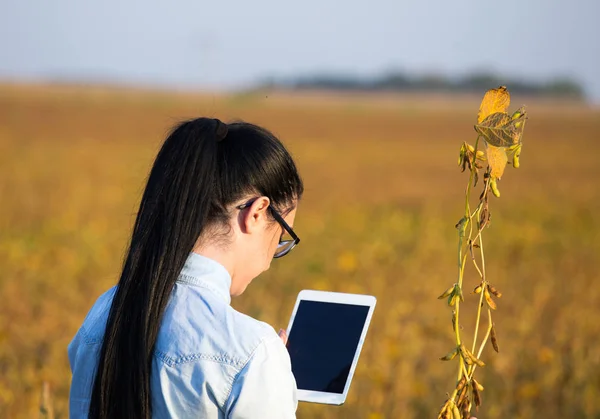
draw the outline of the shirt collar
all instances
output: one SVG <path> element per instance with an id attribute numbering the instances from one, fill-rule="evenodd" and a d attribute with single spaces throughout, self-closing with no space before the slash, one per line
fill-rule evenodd
<path id="1" fill-rule="evenodd" d="M 214 260 L 196 253 L 192 252 L 188 257 L 178 279 L 178 282 L 203 287 L 212 290 L 224 299 L 228 305 L 231 303 L 230 289 L 231 285 L 231 276 L 224 266 Z"/>

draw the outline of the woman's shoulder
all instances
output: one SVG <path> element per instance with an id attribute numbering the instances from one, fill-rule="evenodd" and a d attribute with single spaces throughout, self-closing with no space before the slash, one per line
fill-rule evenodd
<path id="1" fill-rule="evenodd" d="M 264 352 L 261 348 L 271 346 L 272 338 L 279 339 L 272 327 L 237 311 L 227 304 L 203 299 L 188 295 L 170 306 L 165 315 L 154 351 L 155 385 L 175 396 L 178 401 L 182 394 L 195 394 L 194 401 L 203 409 L 215 403 L 223 412 L 233 391 L 236 379 L 255 356 Z M 188 406 L 190 400 L 186 400 L 184 404 Z M 157 406 L 163 402 L 157 401 Z"/>
<path id="2" fill-rule="evenodd" d="M 156 355 L 168 364 L 172 365 L 203 360 L 225 364 L 238 368 L 242 368 L 260 344 L 265 340 L 278 336 L 272 326 L 255 319 L 236 310 L 210 293 L 193 292 L 176 294 L 165 312 L 155 349 Z"/>
<path id="3" fill-rule="evenodd" d="M 116 291 L 116 285 L 99 296 L 87 314 L 78 332 L 82 335 L 87 344 L 101 343 L 102 341 L 109 313 L 114 295 Z"/>

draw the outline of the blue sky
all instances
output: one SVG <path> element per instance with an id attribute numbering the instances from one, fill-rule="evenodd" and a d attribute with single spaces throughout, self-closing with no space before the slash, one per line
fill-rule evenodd
<path id="1" fill-rule="evenodd" d="M 555 76 L 568 76 L 580 81 L 595 102 L 600 102 L 600 0 L 511 0 L 494 2 L 482 0 L 447 1 L 337 0 L 270 1 L 265 0 L 208 2 L 199 0 L 106 0 L 93 2 L 84 0 L 2 0 L 0 8 L 0 79 L 68 79 L 110 81 L 136 84 L 219 89 L 241 87 L 267 76 L 288 76 L 322 72 L 369 75 L 396 69 L 418 74 L 422 72 L 458 75 L 481 70 L 543 82 Z"/>

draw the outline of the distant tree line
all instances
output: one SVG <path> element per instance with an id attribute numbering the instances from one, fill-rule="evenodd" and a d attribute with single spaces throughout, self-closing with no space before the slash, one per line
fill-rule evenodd
<path id="1" fill-rule="evenodd" d="M 488 89 L 502 85 L 507 85 L 512 93 L 539 96 L 569 98 L 579 100 L 585 99 L 585 93 L 583 87 L 575 81 L 567 78 L 559 78 L 546 82 L 537 82 L 526 80 L 500 77 L 492 74 L 480 73 L 468 75 L 460 78 L 453 78 L 436 75 L 414 76 L 399 72 L 395 72 L 371 78 L 365 78 L 332 74 L 326 75 L 325 74 L 286 79 L 271 79 L 263 83 L 260 87 L 271 88 L 279 88 L 303 90 L 373 91 L 417 92 L 480 93 Z"/>

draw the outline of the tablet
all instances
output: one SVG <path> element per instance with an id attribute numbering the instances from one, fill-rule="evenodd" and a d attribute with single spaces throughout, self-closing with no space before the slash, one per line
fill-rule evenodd
<path id="1" fill-rule="evenodd" d="M 345 401 L 367 332 L 376 302 L 376 298 L 372 296 L 308 290 L 304 290 L 299 293 L 287 330 L 288 336 L 287 347 L 290 355 L 293 374 L 296 380 L 299 401 L 341 405 Z"/>

